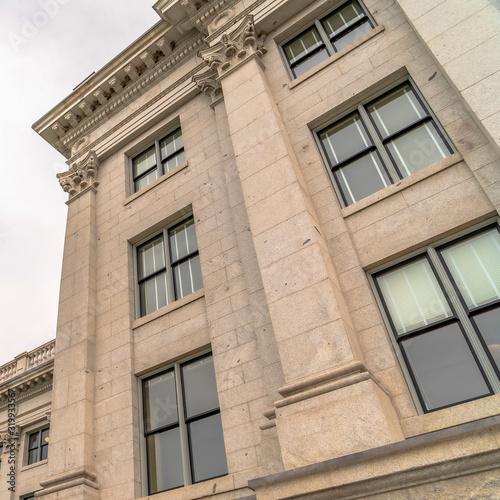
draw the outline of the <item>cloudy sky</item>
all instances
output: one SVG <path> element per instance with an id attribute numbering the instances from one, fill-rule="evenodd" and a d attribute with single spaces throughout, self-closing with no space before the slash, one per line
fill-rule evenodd
<path id="1" fill-rule="evenodd" d="M 67 207 L 65 203 L 67 196 L 58 185 L 56 173 L 67 170 L 64 158 L 31 129 L 31 125 L 65 97 L 93 71 L 97 70 L 161 19 L 152 8 L 153 0 L 0 0 L 0 93 L 2 100 L 0 115 L 0 169 L 2 184 L 0 195 L 0 366 L 22 352 L 31 350 L 55 337 L 59 287 Z"/>

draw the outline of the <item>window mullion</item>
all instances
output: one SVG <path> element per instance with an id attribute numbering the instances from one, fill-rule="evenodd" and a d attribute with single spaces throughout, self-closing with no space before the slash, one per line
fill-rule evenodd
<path id="1" fill-rule="evenodd" d="M 172 261 L 170 247 L 170 240 L 169 236 L 168 229 L 163 230 L 164 243 L 164 247 L 166 267 L 167 283 L 167 303 L 170 303 L 176 300 L 175 294 L 174 283 L 174 278 L 173 274 Z"/>
<path id="2" fill-rule="evenodd" d="M 439 277 L 441 283 L 445 290 L 455 314 L 462 326 L 485 375 L 493 390 L 496 394 L 500 392 L 500 384 L 494 368 L 491 363 L 489 358 L 485 352 L 483 344 L 479 338 L 474 328 L 467 312 L 464 308 L 455 288 L 448 276 L 445 270 L 438 252 L 434 247 L 428 247 L 428 255 Z"/>
<path id="3" fill-rule="evenodd" d="M 158 177 L 160 177 L 165 173 L 163 168 L 163 164 L 161 160 L 160 152 L 160 148 L 159 144 L 160 144 L 159 140 L 155 140 L 155 151 L 156 163 L 156 167 L 158 171 Z"/>
<path id="4" fill-rule="evenodd" d="M 389 156 L 383 143 L 380 138 L 378 133 L 369 116 L 368 113 L 363 105 L 358 106 L 358 111 L 364 124 L 368 131 L 376 148 L 382 159 L 383 164 L 386 166 L 387 170 L 392 181 L 394 183 L 400 180 L 401 178 L 397 172 Z"/>
<path id="5" fill-rule="evenodd" d="M 320 36 L 330 56 L 334 54 L 336 52 L 332 44 L 331 43 L 329 38 L 323 27 L 323 26 L 319 19 L 315 19 L 315 25 Z"/>
<path id="6" fill-rule="evenodd" d="M 187 425 L 185 419 L 185 415 L 183 391 L 182 385 L 181 368 L 179 363 L 176 363 L 174 367 L 176 386 L 176 391 L 178 406 L 178 413 L 180 432 L 180 436 L 182 459 L 182 463 L 184 478 L 184 485 L 192 485 L 192 477 L 190 461 L 189 442 Z"/>

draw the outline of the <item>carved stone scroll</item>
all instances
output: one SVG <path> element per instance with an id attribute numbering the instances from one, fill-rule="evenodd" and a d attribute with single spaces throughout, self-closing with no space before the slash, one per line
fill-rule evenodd
<path id="1" fill-rule="evenodd" d="M 192 79 L 195 84 L 200 88 L 202 92 L 211 97 L 213 104 L 217 101 L 222 98 L 222 88 L 220 83 L 217 79 L 218 74 L 216 70 L 211 68 L 207 71 L 199 75 L 195 75 Z"/>
<path id="2" fill-rule="evenodd" d="M 69 200 L 89 187 L 96 188 L 99 184 L 96 180 L 99 161 L 95 152 L 96 151 L 90 151 L 86 158 L 79 163 L 74 163 L 67 172 L 57 174 L 60 184 L 64 191 L 69 193 Z"/>
<path id="3" fill-rule="evenodd" d="M 211 69 L 216 71 L 219 77 L 237 65 L 250 56 L 255 54 L 260 58 L 267 52 L 263 45 L 265 40 L 265 36 L 256 36 L 253 18 L 254 17 L 250 15 L 245 18 L 237 29 L 230 34 L 223 34 L 220 41 L 212 47 L 199 51 L 198 54 L 206 63 Z"/>

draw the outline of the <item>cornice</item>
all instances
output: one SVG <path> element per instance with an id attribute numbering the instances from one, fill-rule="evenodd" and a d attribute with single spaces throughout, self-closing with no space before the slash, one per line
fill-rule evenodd
<path id="1" fill-rule="evenodd" d="M 192 80 L 192 77 L 198 73 L 201 69 L 205 68 L 205 63 L 200 64 L 177 80 L 146 103 L 135 111 L 127 116 L 113 127 L 108 130 L 97 138 L 92 143 L 84 138 L 81 139 L 82 142 L 80 147 L 76 149 L 75 154 L 66 162 L 69 164 L 80 161 L 86 154 L 92 150 L 98 150 L 100 145 L 101 145 L 111 136 L 132 122 L 142 114 L 146 112 L 184 83 Z"/>
<path id="2" fill-rule="evenodd" d="M 15 391 L 15 402 L 17 404 L 24 400 L 29 399 L 52 388 L 53 380 L 53 363 L 50 363 L 50 368 L 43 372 L 34 373 L 28 377 L 24 377 L 16 383 L 5 387 L 0 394 L 0 411 L 6 408 L 8 403 L 8 391 Z"/>

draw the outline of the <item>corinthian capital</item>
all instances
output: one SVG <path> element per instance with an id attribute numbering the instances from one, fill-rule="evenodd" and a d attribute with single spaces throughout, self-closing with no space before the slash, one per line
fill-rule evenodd
<path id="1" fill-rule="evenodd" d="M 90 151 L 86 158 L 79 163 L 74 163 L 67 172 L 57 174 L 60 184 L 64 191 L 69 193 L 69 201 L 75 196 L 90 187 L 95 189 L 99 184 L 96 179 L 99 162 L 95 151 Z"/>
<path id="2" fill-rule="evenodd" d="M 222 96 L 222 88 L 220 83 L 217 79 L 218 74 L 216 70 L 211 68 L 207 71 L 199 75 L 195 75 L 192 79 L 193 81 L 201 90 L 203 92 L 211 97 L 213 103 L 219 100 Z"/>
<path id="3" fill-rule="evenodd" d="M 4 446 L 14 445 L 19 448 L 20 442 L 20 435 L 21 433 L 20 428 L 17 424 L 13 427 L 10 427 L 8 431 L 0 434 L 0 442 L 4 442 Z"/>
<path id="4" fill-rule="evenodd" d="M 253 20 L 253 16 L 247 16 L 236 30 L 229 34 L 223 34 L 220 41 L 212 47 L 199 51 L 198 55 L 204 60 L 209 67 L 217 72 L 219 77 L 229 70 L 235 67 L 241 62 L 250 56 L 256 54 L 259 58 L 267 52 L 263 45 L 265 40 L 265 36 L 258 37 L 255 33 L 255 29 Z"/>

